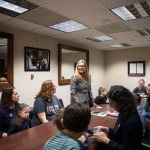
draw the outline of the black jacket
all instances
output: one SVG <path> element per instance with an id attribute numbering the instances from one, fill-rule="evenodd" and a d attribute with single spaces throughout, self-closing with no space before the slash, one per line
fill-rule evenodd
<path id="1" fill-rule="evenodd" d="M 118 119 L 114 128 L 110 128 L 108 137 L 110 138 L 110 142 L 107 145 L 102 143 L 98 143 L 96 150 L 141 150 L 141 146 L 142 132 L 143 130 L 141 121 L 139 116 L 137 112 L 129 116 L 127 120 L 122 121 Z"/>

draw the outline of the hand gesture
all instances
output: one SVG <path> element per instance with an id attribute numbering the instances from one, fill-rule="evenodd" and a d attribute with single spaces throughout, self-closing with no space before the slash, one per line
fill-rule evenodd
<path id="1" fill-rule="evenodd" d="M 99 130 L 105 133 L 106 134 L 110 133 L 109 132 L 109 128 L 104 126 L 96 126 L 98 127 L 94 127 L 94 129 Z"/>
<path id="2" fill-rule="evenodd" d="M 107 144 L 109 143 L 110 139 L 108 138 L 106 133 L 102 132 L 98 133 L 100 134 L 95 134 L 91 137 L 94 139 L 99 142 L 101 142 Z"/>

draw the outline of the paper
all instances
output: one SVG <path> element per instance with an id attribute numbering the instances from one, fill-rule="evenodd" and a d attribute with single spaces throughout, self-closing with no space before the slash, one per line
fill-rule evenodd
<path id="1" fill-rule="evenodd" d="M 113 111 L 115 112 L 112 112 L 112 116 L 118 117 L 119 113 L 117 111 Z"/>
<path id="2" fill-rule="evenodd" d="M 91 115 L 99 116 L 103 117 L 107 115 L 106 112 L 91 112 Z"/>
<path id="3" fill-rule="evenodd" d="M 98 108 L 102 108 L 104 107 L 98 106 L 95 107 Z"/>

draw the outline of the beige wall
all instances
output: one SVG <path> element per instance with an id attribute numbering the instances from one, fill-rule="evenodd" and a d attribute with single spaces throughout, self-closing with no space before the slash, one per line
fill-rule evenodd
<path id="1" fill-rule="evenodd" d="M 58 44 L 68 44 L 68 42 L 53 39 L 49 37 L 43 36 L 38 35 L 27 32 L 19 31 L 4 27 L 0 26 L 0 31 L 14 34 L 14 85 L 18 90 L 20 94 L 20 102 L 25 102 L 31 106 L 33 105 L 35 95 L 39 90 L 42 82 L 47 79 L 52 79 L 57 86 L 57 90 L 56 95 L 64 100 L 65 105 L 68 105 L 70 102 L 70 85 L 62 86 L 58 86 L 58 61 L 57 56 L 58 48 Z M 132 90 L 136 86 L 138 81 L 142 77 L 128 77 L 127 70 L 127 62 L 130 61 L 140 61 L 138 60 L 146 61 L 146 74 L 144 78 L 146 82 L 146 86 L 150 81 L 149 77 L 150 73 L 149 65 L 150 67 L 150 48 L 128 49 L 122 50 L 108 51 L 104 51 L 106 52 L 100 50 L 90 49 L 87 47 L 82 47 L 89 50 L 90 56 L 89 60 L 90 62 L 89 71 L 92 76 L 92 89 L 94 98 L 97 94 L 97 91 L 100 86 L 104 86 L 109 90 L 110 86 L 117 84 L 123 85 Z M 40 48 L 51 49 L 50 72 L 24 72 L 24 46 L 28 46 Z M 31 81 L 31 74 L 35 74 L 35 78 Z M 73 44 L 74 43 L 69 43 L 69 45 L 78 46 Z M 80 46 L 82 49 L 81 45 Z"/>
<path id="2" fill-rule="evenodd" d="M 57 58 L 58 50 L 58 44 L 68 44 L 68 42 L 58 40 L 48 37 L 34 34 L 27 32 L 16 30 L 0 26 L 0 31 L 1 31 L 14 34 L 14 86 L 18 89 L 20 96 L 20 102 L 25 102 L 31 106 L 33 105 L 35 95 L 36 95 L 40 88 L 41 84 L 44 80 L 51 79 L 53 80 L 57 87 L 57 90 L 56 95 L 60 98 L 62 98 L 66 106 L 70 103 L 70 87 L 69 85 L 63 86 L 59 86 L 58 83 L 58 56 Z M 50 72 L 25 72 L 24 69 L 24 47 L 26 46 L 49 49 L 51 50 L 50 65 Z M 96 96 L 98 87 L 101 85 L 103 86 L 105 82 L 104 58 L 104 52 L 98 50 L 90 49 L 87 47 L 82 47 L 90 50 L 90 74 L 92 74 L 92 85 L 93 95 Z M 35 78 L 31 81 L 31 74 L 35 74 Z M 69 45 L 75 46 L 79 46 L 78 45 L 74 45 L 70 42 Z"/>
<path id="3" fill-rule="evenodd" d="M 137 86 L 138 80 L 142 78 L 145 80 L 146 84 L 150 83 L 150 47 L 146 48 L 130 49 L 112 51 L 106 52 L 105 51 L 106 75 L 106 87 L 109 89 L 110 86 L 116 84 L 123 85 L 128 88 L 132 91 L 135 86 Z M 128 61 L 144 61 L 146 62 L 145 71 L 145 76 L 143 77 L 129 77 L 128 74 Z"/>

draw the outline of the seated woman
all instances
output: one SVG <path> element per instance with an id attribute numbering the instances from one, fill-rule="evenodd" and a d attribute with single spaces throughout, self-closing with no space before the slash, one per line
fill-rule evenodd
<path id="1" fill-rule="evenodd" d="M 144 79 L 140 79 L 138 82 L 138 87 L 134 88 L 133 93 L 137 93 L 140 94 L 141 97 L 145 97 L 143 96 L 147 95 L 146 87 L 145 86 L 144 87 L 145 83 Z"/>
<path id="2" fill-rule="evenodd" d="M 8 133 L 7 133 L 12 119 L 16 116 L 16 113 L 19 106 L 18 101 L 19 101 L 19 97 L 17 89 L 13 87 L 8 88 L 4 89 L 3 89 L 1 97 L 0 106 L 0 138 L 7 137 L 8 135 Z"/>
<path id="3" fill-rule="evenodd" d="M 140 150 L 141 144 L 142 135 L 143 129 L 141 121 L 134 102 L 134 98 L 132 94 L 129 90 L 124 87 L 119 85 L 115 85 L 110 88 L 110 90 L 107 95 L 109 99 L 110 103 L 110 106 L 114 108 L 118 113 L 119 111 L 119 117 L 118 115 L 117 121 L 114 127 L 115 128 L 110 128 L 103 126 L 98 126 L 94 128 L 101 131 L 99 134 L 94 134 L 92 138 L 93 138 L 99 142 L 98 145 L 97 149 L 108 150 Z"/>
<path id="4" fill-rule="evenodd" d="M 98 89 L 98 96 L 94 99 L 96 100 L 94 100 L 97 105 L 109 103 L 109 100 L 107 98 L 107 90 L 105 88 L 101 87 Z"/>
<path id="5" fill-rule="evenodd" d="M 42 83 L 41 89 L 37 95 L 36 94 L 34 105 L 33 112 L 33 116 L 31 122 L 33 127 L 34 126 L 39 125 L 43 123 L 45 123 L 52 120 L 54 116 L 57 112 L 58 110 L 62 108 L 62 106 L 58 98 L 54 95 L 56 92 L 56 87 L 54 83 L 53 84 L 52 80 L 47 80 Z"/>
<path id="6" fill-rule="evenodd" d="M 146 119 L 147 117 L 150 121 L 150 84 L 148 84 L 147 89 L 147 96 L 146 101 L 145 101 L 143 106 L 144 106 L 146 113 Z"/>

